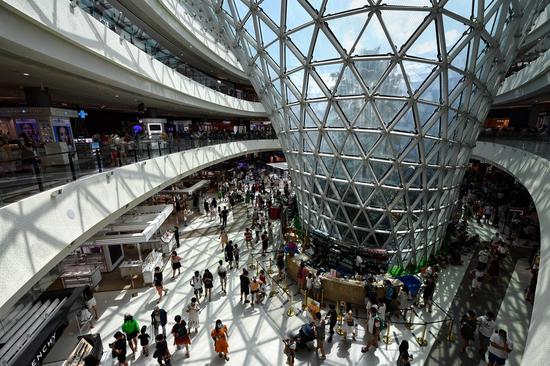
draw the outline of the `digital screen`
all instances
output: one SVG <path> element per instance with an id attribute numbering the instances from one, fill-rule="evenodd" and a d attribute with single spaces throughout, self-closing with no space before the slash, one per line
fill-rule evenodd
<path id="1" fill-rule="evenodd" d="M 116 263 L 122 256 L 122 245 L 109 245 L 108 248 L 111 260 L 111 263 Z"/>
<path id="2" fill-rule="evenodd" d="M 149 130 L 152 131 L 161 131 L 161 125 L 155 124 L 150 124 L 149 126 Z"/>

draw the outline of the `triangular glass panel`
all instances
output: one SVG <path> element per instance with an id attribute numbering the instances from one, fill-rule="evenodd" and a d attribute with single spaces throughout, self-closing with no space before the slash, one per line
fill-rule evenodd
<path id="1" fill-rule="evenodd" d="M 232 3 L 235 5 L 238 16 L 238 20 L 239 18 L 242 22 L 244 20 L 250 9 L 244 4 L 242 2 L 238 1 Z"/>
<path id="2" fill-rule="evenodd" d="M 343 100 L 339 100 L 337 103 L 341 109 L 349 124 L 351 125 L 360 111 L 363 103 L 364 103 L 364 99 L 347 99 Z"/>
<path id="3" fill-rule="evenodd" d="M 263 13 L 267 15 L 275 24 L 278 27 L 280 27 L 281 11 L 281 2 L 277 1 L 264 1 L 260 6 L 263 11 Z M 224 1 L 224 4 L 228 2 Z"/>
<path id="4" fill-rule="evenodd" d="M 306 23 L 313 20 L 308 13 L 302 6 L 298 0 L 287 0 L 286 6 L 287 6 L 286 26 L 287 32 Z"/>
<path id="5" fill-rule="evenodd" d="M 343 197 L 349 187 L 349 184 L 346 182 L 334 181 L 334 185 L 337 189 L 340 195 L 340 197 Z"/>
<path id="6" fill-rule="evenodd" d="M 320 86 L 319 86 L 315 80 L 312 75 L 309 75 L 308 81 L 307 92 L 307 99 L 313 99 L 318 98 L 326 96 L 325 95 L 323 91 Z"/>
<path id="7" fill-rule="evenodd" d="M 406 43 L 419 27 L 429 13 L 422 11 L 392 10 L 383 10 L 381 13 L 382 18 L 394 45 L 398 51 L 401 49 L 402 45 Z"/>
<path id="8" fill-rule="evenodd" d="M 362 162 L 361 160 L 353 159 L 343 159 L 345 165 L 349 175 L 353 179 L 357 172 L 362 166 Z"/>
<path id="9" fill-rule="evenodd" d="M 256 39 L 256 33 L 254 25 L 254 19 L 257 17 L 252 14 L 247 18 L 245 25 L 244 26 L 244 27 L 249 34 L 255 39 Z"/>
<path id="10" fill-rule="evenodd" d="M 303 91 L 304 75 L 304 69 L 299 69 L 299 70 L 288 75 L 288 78 L 293 84 L 300 93 L 304 92 Z"/>
<path id="11" fill-rule="evenodd" d="M 379 82 L 380 78 L 391 63 L 391 60 L 359 60 L 354 62 L 355 67 L 359 74 L 362 80 L 371 91 Z"/>
<path id="12" fill-rule="evenodd" d="M 435 20 L 430 24 L 429 24 L 415 41 L 414 43 L 406 52 L 407 56 L 416 57 L 433 60 L 439 60 L 439 55 L 438 42 L 436 29 Z"/>
<path id="13" fill-rule="evenodd" d="M 413 110 L 414 109 L 410 108 L 407 111 L 398 121 L 392 128 L 393 131 L 416 133 L 416 127 L 414 119 Z"/>
<path id="14" fill-rule="evenodd" d="M 332 104 L 325 123 L 325 127 L 330 128 L 345 128 L 345 124 L 344 122 L 339 115 L 336 110 L 337 106 L 333 104 Z"/>
<path id="15" fill-rule="evenodd" d="M 408 96 L 408 91 L 401 68 L 399 64 L 395 64 L 390 72 L 385 79 L 378 88 L 377 93 L 381 95 L 392 96 Z"/>
<path id="16" fill-rule="evenodd" d="M 459 41 L 463 39 L 469 29 L 469 26 L 446 15 L 442 15 L 444 31 L 447 53 L 451 50 L 457 45 Z"/>
<path id="17" fill-rule="evenodd" d="M 440 75 L 438 75 L 431 83 L 422 93 L 419 98 L 419 99 L 433 102 L 438 103 L 442 103 L 441 92 L 441 84 Z"/>
<path id="18" fill-rule="evenodd" d="M 314 151 L 316 151 L 317 143 L 318 145 L 319 131 L 317 130 L 308 130 L 307 133 L 310 139 L 310 140 L 315 148 Z"/>
<path id="19" fill-rule="evenodd" d="M 321 138 L 319 152 L 321 153 L 334 154 L 333 149 L 330 144 L 331 142 L 329 137 L 328 134 L 324 134 Z"/>
<path id="20" fill-rule="evenodd" d="M 367 202 L 367 205 L 371 207 L 384 208 L 385 208 L 386 205 L 383 196 L 380 191 L 380 190 L 377 189 L 371 196 Z M 369 211 L 369 216 L 370 220 L 373 225 L 374 226 L 381 216 L 381 214 L 377 215 L 373 217 Z M 378 216 L 378 220 L 374 217 Z"/>
<path id="21" fill-rule="evenodd" d="M 317 61 L 333 59 L 340 58 L 340 54 L 335 48 L 324 33 L 322 29 L 319 29 L 312 58 L 313 61 Z"/>
<path id="22" fill-rule="evenodd" d="M 501 8 L 499 7 L 498 7 L 491 17 L 487 20 L 486 19 L 485 28 L 487 32 L 487 33 L 494 36 L 496 32 L 496 29 L 498 24 L 497 19 L 498 19 L 501 12 Z"/>
<path id="23" fill-rule="evenodd" d="M 342 64 L 338 63 L 336 64 L 332 64 L 316 66 L 315 65 L 314 69 L 317 74 L 324 83 L 328 90 L 334 90 L 342 68 Z"/>
<path id="24" fill-rule="evenodd" d="M 370 19 L 365 29 L 358 40 L 355 47 L 353 54 L 355 56 L 377 55 L 394 53 L 377 16 L 374 13 L 370 18 Z"/>
<path id="25" fill-rule="evenodd" d="M 285 52 L 286 52 L 285 57 L 285 69 L 287 72 L 299 67 L 303 66 L 303 65 L 289 47 L 287 45 Z"/>
<path id="26" fill-rule="evenodd" d="M 298 98 L 291 89 L 288 86 L 284 89 L 286 89 L 286 93 L 287 103 L 285 104 L 290 104 L 298 101 Z"/>
<path id="27" fill-rule="evenodd" d="M 326 5 L 325 11 L 324 14 L 333 14 L 360 7 L 357 3 L 353 2 L 343 1 L 328 1 Z"/>
<path id="28" fill-rule="evenodd" d="M 419 62 L 415 62 L 404 60 L 402 63 L 413 92 L 415 92 L 425 81 L 432 72 L 436 66 L 433 65 Z"/>
<path id="29" fill-rule="evenodd" d="M 362 132 L 355 132 L 355 134 L 365 154 L 366 155 L 373 147 L 378 140 L 380 134 L 376 133 Z"/>
<path id="30" fill-rule="evenodd" d="M 332 140 L 336 148 L 337 152 L 341 152 L 347 138 L 348 133 L 345 131 L 338 131 L 334 130 L 336 131 L 331 131 L 330 134 Z"/>
<path id="31" fill-rule="evenodd" d="M 370 186 L 362 184 L 356 184 L 355 187 L 361 201 L 364 202 L 369 198 L 372 193 L 374 189 L 372 186 Z"/>
<path id="32" fill-rule="evenodd" d="M 308 136 L 307 133 L 303 133 L 302 135 L 303 141 L 303 151 L 306 152 L 313 152 L 315 148 L 315 146 L 311 141 Z M 303 162 L 305 162 L 305 159 L 302 159 Z M 310 171 L 309 168 L 308 171 Z"/>
<path id="33" fill-rule="evenodd" d="M 342 76 L 340 80 L 334 93 L 337 96 L 342 96 L 361 95 L 365 93 L 365 91 L 362 87 L 351 67 L 345 67 L 342 73 Z"/>
<path id="34" fill-rule="evenodd" d="M 262 42 L 264 46 L 269 44 L 273 41 L 278 38 L 277 34 L 264 22 L 259 17 L 258 20 L 260 26 L 262 37 Z"/>
<path id="35" fill-rule="evenodd" d="M 396 155 L 401 155 L 401 154 L 408 146 L 412 140 L 412 138 L 408 136 L 394 135 L 393 134 L 389 136 L 393 149 Z"/>
<path id="36" fill-rule="evenodd" d="M 412 162 L 419 162 L 420 160 L 419 150 L 417 145 L 415 144 L 406 154 L 403 159 L 403 161 Z M 407 169 L 409 168 L 405 168 L 403 169 Z"/>
<path id="37" fill-rule="evenodd" d="M 361 110 L 356 118 L 352 128 L 357 129 L 372 129 L 379 130 L 381 127 L 379 120 L 371 103 L 372 102 L 366 102 L 362 110 Z"/>
<path id="38" fill-rule="evenodd" d="M 468 19 L 473 15 L 473 7 L 477 5 L 477 1 L 466 2 L 463 0 L 448 0 L 445 6 L 445 10 L 447 10 Z M 476 3 L 476 5 L 473 4 Z"/>
<path id="39" fill-rule="evenodd" d="M 441 130 L 440 127 L 440 120 L 438 119 L 428 130 L 426 134 L 426 135 L 436 137 L 440 137 Z"/>
<path id="40" fill-rule="evenodd" d="M 457 69 L 462 71 L 466 70 L 468 61 L 469 47 L 471 43 L 471 40 L 470 43 L 466 44 L 463 48 L 459 50 L 453 51 L 453 56 L 450 62 L 451 62 L 451 66 L 456 68 Z"/>
<path id="41" fill-rule="evenodd" d="M 370 168 L 367 163 L 362 163 L 360 168 L 355 176 L 354 180 L 357 181 L 367 183 L 375 183 L 375 181 L 374 177 Z M 360 191 L 361 197 L 365 198 L 368 197 L 362 194 L 364 193 L 369 195 L 372 190 L 372 188 L 367 186 L 360 186 L 364 188 L 369 188 L 368 190 L 364 191 Z M 358 187 L 357 184 L 356 187 Z"/>
<path id="42" fill-rule="evenodd" d="M 448 81 L 448 87 L 449 95 L 450 95 L 458 84 L 463 80 L 463 76 L 460 74 L 451 69 L 447 70 L 448 77 L 447 75 Z"/>
<path id="43" fill-rule="evenodd" d="M 315 117 L 312 117 L 313 112 L 306 110 L 304 121 L 304 127 L 307 128 L 319 128 L 319 124 L 318 126 L 316 119 L 315 121 Z"/>
<path id="44" fill-rule="evenodd" d="M 345 37 L 337 37 L 340 44 L 348 53 L 351 51 L 362 29 L 367 18 L 367 12 L 363 12 L 361 13 L 355 14 L 329 20 L 327 22 L 329 28 L 335 36 L 345 34 Z"/>
<path id="45" fill-rule="evenodd" d="M 315 28 L 312 24 L 311 26 L 306 27 L 290 34 L 289 37 L 290 41 L 301 51 L 303 55 L 307 57 L 312 39 L 313 32 Z"/>
<path id="46" fill-rule="evenodd" d="M 386 176 L 383 182 L 383 184 L 397 187 L 401 186 L 401 180 L 398 171 L 394 168 L 392 168 Z M 398 192 L 394 190 L 384 189 L 383 191 L 387 200 L 391 201 L 393 198 L 397 193 Z M 390 192 L 394 196 L 389 196 Z"/>
<path id="47" fill-rule="evenodd" d="M 430 154 L 431 152 L 435 145 L 436 147 L 437 140 L 432 139 L 428 138 L 423 138 L 422 140 L 424 144 L 424 148 L 425 154 L 426 156 Z"/>
<path id="48" fill-rule="evenodd" d="M 434 105 L 430 104 L 422 103 L 419 102 L 415 104 L 417 108 L 420 121 L 420 125 L 424 126 L 425 124 L 429 122 L 430 119 L 436 111 L 438 107 Z"/>
<path id="49" fill-rule="evenodd" d="M 359 212 L 359 208 L 349 206 L 345 206 L 345 208 L 348 218 L 353 222 L 357 216 Z M 346 195 L 344 201 L 347 202 L 356 204 L 357 199 L 351 189 L 350 189 Z"/>
<path id="50" fill-rule="evenodd" d="M 375 99 L 375 105 L 385 125 L 387 126 L 391 123 L 402 108 L 406 105 L 406 101 L 393 99 Z"/>
<path id="51" fill-rule="evenodd" d="M 349 180 L 345 168 L 342 163 L 341 160 L 337 160 L 335 164 L 334 174 L 333 174 L 335 178 L 338 178 L 346 180 L 346 181 Z"/>
<path id="52" fill-rule="evenodd" d="M 274 42 L 266 48 L 267 54 L 272 58 L 276 65 L 279 65 L 279 67 L 282 67 L 281 63 L 280 52 L 280 42 Z"/>
<path id="53" fill-rule="evenodd" d="M 345 144 L 344 145 L 342 152 L 343 155 L 352 156 L 358 157 L 362 155 L 362 151 L 360 147 L 358 147 L 357 143 L 354 137 L 354 133 L 348 135 L 348 137 Z"/>
<path id="54" fill-rule="evenodd" d="M 321 102 L 309 103 L 309 106 L 311 110 L 320 122 L 324 121 L 324 118 L 326 110 L 328 103 L 327 101 L 319 101 Z"/>
<path id="55" fill-rule="evenodd" d="M 377 161 L 372 161 L 371 159 L 370 164 L 371 166 L 374 174 L 378 181 L 380 182 L 387 173 L 390 168 L 392 167 L 392 163 L 385 163 Z"/>

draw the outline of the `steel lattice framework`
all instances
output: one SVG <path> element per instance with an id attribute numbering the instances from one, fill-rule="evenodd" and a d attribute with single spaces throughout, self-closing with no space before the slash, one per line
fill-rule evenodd
<path id="1" fill-rule="evenodd" d="M 247 0 L 204 1 L 186 0 L 205 12 L 207 18 L 233 47 L 268 111 L 286 155 L 297 194 L 302 218 L 309 228 L 327 233 L 334 238 L 368 246 L 384 247 L 394 253 L 394 262 L 400 265 L 415 264 L 430 255 L 441 243 L 472 149 L 496 91 L 516 53 L 517 46 L 529 26 L 529 20 L 543 1 L 483 0 L 278 0 L 251 1 Z"/>

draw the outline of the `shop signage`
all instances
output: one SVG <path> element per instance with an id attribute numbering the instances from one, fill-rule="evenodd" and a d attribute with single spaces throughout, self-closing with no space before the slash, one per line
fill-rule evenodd
<path id="1" fill-rule="evenodd" d="M 34 357 L 30 365 L 33 366 L 37 366 L 41 365 L 49 352 L 55 344 L 58 338 L 62 334 L 62 330 L 63 329 L 59 328 L 52 333 L 49 338 L 47 338 Z"/>

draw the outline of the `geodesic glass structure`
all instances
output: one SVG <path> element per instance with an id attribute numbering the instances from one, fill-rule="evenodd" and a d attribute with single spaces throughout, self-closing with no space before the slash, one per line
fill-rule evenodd
<path id="1" fill-rule="evenodd" d="M 529 25 L 530 15 L 543 1 L 478 0 L 214 0 L 203 2 L 187 0 L 206 14 L 218 35 L 233 44 L 233 49 L 248 74 L 270 116 L 288 161 L 300 208 L 301 218 L 310 230 L 318 230 L 338 239 L 364 246 L 384 247 L 394 254 L 394 262 L 399 265 L 415 264 L 428 257 L 441 243 L 472 149 L 496 91 L 514 57 L 520 39 Z"/>

